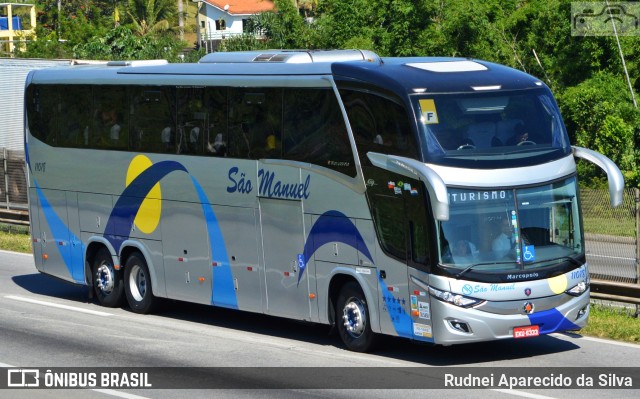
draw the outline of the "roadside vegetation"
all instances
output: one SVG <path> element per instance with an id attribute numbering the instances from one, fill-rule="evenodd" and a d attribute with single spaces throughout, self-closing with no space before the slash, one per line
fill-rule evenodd
<path id="1" fill-rule="evenodd" d="M 592 303 L 590 311 L 590 317 L 587 326 L 579 332 L 581 334 L 596 337 L 636 343 L 640 344 L 640 318 L 636 316 L 636 310 L 635 306 L 624 307 L 608 304 Z"/>
<path id="2" fill-rule="evenodd" d="M 6 224 L 0 224 L 0 249 L 3 250 L 25 253 L 32 253 L 31 237 L 30 236 L 28 227 L 8 225 Z"/>

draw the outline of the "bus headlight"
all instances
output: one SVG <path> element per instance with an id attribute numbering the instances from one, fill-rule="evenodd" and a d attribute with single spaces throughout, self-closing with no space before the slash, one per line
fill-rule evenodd
<path id="1" fill-rule="evenodd" d="M 468 297 L 462 295 L 436 289 L 432 287 L 429 287 L 429 293 L 434 297 L 442 301 L 461 307 L 466 308 L 474 306 L 484 302 L 484 300 Z"/>
<path id="2" fill-rule="evenodd" d="M 570 289 L 564 292 L 566 293 L 573 296 L 579 296 L 584 293 L 587 289 L 589 285 L 584 281 L 582 281 Z"/>

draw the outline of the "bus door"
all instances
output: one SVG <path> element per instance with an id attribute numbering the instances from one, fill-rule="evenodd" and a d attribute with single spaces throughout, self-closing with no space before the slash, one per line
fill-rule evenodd
<path id="1" fill-rule="evenodd" d="M 304 240 L 304 231 L 302 201 L 298 199 L 282 199 L 259 197 L 263 249 L 266 280 L 267 314 L 309 320 L 310 314 L 308 279 L 308 273 L 304 273 L 304 269 L 299 267 L 300 262 L 304 262 L 303 256 Z"/>
<path id="2" fill-rule="evenodd" d="M 378 240 L 385 256 L 378 258 L 379 288 L 382 297 L 379 303 L 381 326 L 381 332 L 421 340 L 432 340 L 431 325 L 430 302 L 427 286 L 429 281 L 428 266 L 430 262 L 431 234 L 426 190 L 420 181 L 384 171 L 370 169 L 366 174 L 369 185 L 367 194 L 370 202 Z"/>

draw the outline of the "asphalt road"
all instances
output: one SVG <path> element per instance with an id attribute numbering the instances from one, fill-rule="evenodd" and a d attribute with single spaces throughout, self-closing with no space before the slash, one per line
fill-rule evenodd
<path id="1" fill-rule="evenodd" d="M 346 351 L 335 336 L 331 336 L 327 327 L 253 314 L 178 302 L 166 302 L 156 315 L 137 315 L 125 308 L 106 309 L 87 299 L 87 289 L 68 284 L 37 273 L 30 256 L 0 251 L 0 367 L 42 368 L 83 367 L 83 371 L 102 370 L 120 370 L 127 367 L 218 367 L 214 369 L 185 369 L 193 375 L 171 376 L 166 378 L 193 378 L 201 373 L 208 386 L 232 387 L 244 389 L 152 389 L 0 390 L 1 398 L 110 398 L 181 398 L 185 397 L 256 398 L 372 398 L 383 397 L 422 398 L 434 396 L 504 398 L 616 398 L 637 396 L 640 385 L 633 390 L 555 388 L 551 389 L 460 389 L 446 390 L 388 389 L 379 379 L 385 377 L 407 381 L 407 377 L 422 378 L 431 371 L 441 371 L 450 366 L 455 373 L 466 371 L 462 367 L 482 368 L 498 374 L 515 370 L 558 371 L 579 369 L 607 373 L 615 367 L 640 367 L 640 345 L 625 344 L 583 337 L 577 334 L 556 334 L 518 341 L 505 341 L 447 347 L 417 345 L 402 339 L 387 338 L 375 354 L 359 354 Z M 327 378 L 321 367 L 341 375 L 327 382 L 327 389 L 305 388 L 304 379 Z M 303 385 L 288 389 L 265 389 L 271 387 L 280 388 L 286 380 L 303 381 Z M 639 369 L 631 369 L 624 372 L 640 381 Z M 352 383 L 357 389 L 340 389 Z M 370 384 L 382 389 L 364 389 Z M 389 387 L 398 388 L 390 379 Z"/>
<path id="2" fill-rule="evenodd" d="M 637 277 L 636 262 L 636 248 L 634 244 L 608 241 L 604 240 L 587 240 L 585 243 L 586 255 L 589 266 L 590 273 L 603 276 L 608 280 L 628 282 L 635 282 Z"/>

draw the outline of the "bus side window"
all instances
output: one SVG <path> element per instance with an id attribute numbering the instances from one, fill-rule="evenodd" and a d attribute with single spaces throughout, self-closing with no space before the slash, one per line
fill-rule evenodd
<path id="1" fill-rule="evenodd" d="M 400 103 L 383 96 L 355 90 L 341 89 L 340 91 L 347 112 L 358 150 L 362 165 L 371 166 L 367 156 L 367 152 L 375 152 L 418 159 L 417 146 L 409 123 L 408 114 L 405 107 Z"/>
<path id="2" fill-rule="evenodd" d="M 60 100 L 58 109 L 60 116 L 58 125 L 59 129 L 57 145 L 67 147 L 80 147 L 85 146 L 84 133 L 89 123 L 90 118 L 86 111 L 86 104 L 91 104 L 91 87 L 86 85 L 71 85 L 60 91 Z"/>
<path id="3" fill-rule="evenodd" d="M 283 158 L 302 162 L 306 162 L 326 167 L 353 177 L 356 173 L 353 155 L 346 128 L 335 94 L 330 88 L 303 88 L 299 89 L 285 89 L 284 98 L 283 151 Z"/>
<path id="4" fill-rule="evenodd" d="M 50 145 L 55 145 L 58 132 L 58 126 L 57 105 L 59 101 L 59 95 L 60 91 L 57 85 L 31 85 L 27 92 L 27 100 L 28 98 L 27 110 L 29 121 L 29 128 L 32 135 L 42 141 Z"/>
<path id="5" fill-rule="evenodd" d="M 227 111 L 227 88 L 205 88 L 204 101 L 204 109 L 207 116 L 205 124 L 205 154 L 213 156 L 227 156 L 228 144 L 227 122 L 228 118 Z"/>
<path id="6" fill-rule="evenodd" d="M 153 152 L 176 153 L 176 127 L 173 103 L 174 99 L 171 88 L 157 87 L 139 87 L 132 91 L 131 102 L 131 147 L 133 151 Z"/>
<path id="7" fill-rule="evenodd" d="M 234 88 L 229 91 L 229 155 L 233 157 L 248 159 L 275 158 L 281 157 L 282 103 L 282 89 L 272 88 L 248 89 Z"/>
<path id="8" fill-rule="evenodd" d="M 406 229 L 404 220 L 398 220 L 398 215 L 404 215 L 404 202 L 402 197 L 398 196 L 391 196 L 376 194 L 372 196 L 373 202 L 372 206 L 375 229 L 376 229 L 380 244 L 383 250 L 399 260 L 403 261 L 407 261 L 407 246 L 405 234 Z"/>
<path id="9" fill-rule="evenodd" d="M 126 149 L 128 141 L 128 120 L 126 87 L 120 86 L 101 85 L 99 86 L 93 86 L 93 109 L 91 112 L 92 121 L 88 123 L 83 132 L 83 144 L 93 148 Z"/>

